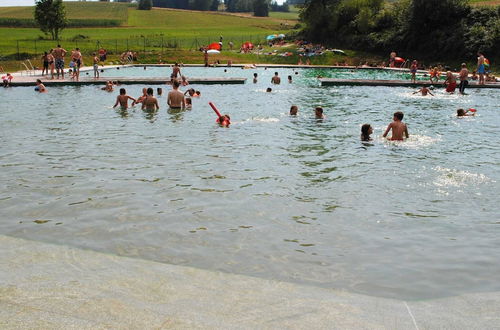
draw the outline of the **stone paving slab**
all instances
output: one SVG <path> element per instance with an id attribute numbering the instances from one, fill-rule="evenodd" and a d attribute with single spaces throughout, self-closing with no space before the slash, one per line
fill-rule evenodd
<path id="1" fill-rule="evenodd" d="M 0 235 L 0 329 L 220 329 L 500 329 L 500 292 L 474 294 L 426 301 L 405 301 L 367 296 L 336 290 L 276 281 L 160 263 L 4 236 Z"/>

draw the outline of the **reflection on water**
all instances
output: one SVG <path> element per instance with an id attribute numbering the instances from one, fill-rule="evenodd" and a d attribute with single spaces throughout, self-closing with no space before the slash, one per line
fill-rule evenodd
<path id="1" fill-rule="evenodd" d="M 444 296 L 475 291 L 498 290 L 498 195 L 500 154 L 496 137 L 500 122 L 497 112 L 498 91 L 486 90 L 452 98 L 437 90 L 435 98 L 408 97 L 413 90 L 404 88 L 319 87 L 315 78 L 318 72 L 303 70 L 297 76 L 292 69 L 277 69 L 282 77 L 293 75 L 295 83 L 273 86 L 274 94 L 260 92 L 269 87 L 274 70 L 260 70 L 258 84 L 218 86 L 195 86 L 204 96 L 193 100 L 192 111 L 167 109 L 166 89 L 159 99 L 160 111 L 143 111 L 137 106 L 124 111 L 110 108 L 119 92 L 107 93 L 94 86 L 53 88 L 46 95 L 35 95 L 30 87 L 5 90 L 4 105 L 0 110 L 1 167 L 0 192 L 0 233 L 159 261 L 378 295 L 412 299 Z M 396 110 L 403 110 L 411 138 L 405 142 L 388 142 L 380 137 Z M 231 114 L 231 128 L 219 128 L 207 101 L 213 101 L 223 113 Z M 359 142 L 361 124 L 370 123 L 374 129 L 373 142 Z M 475 107 L 479 115 L 463 120 L 455 117 L 457 107 Z M 323 106 L 327 119 L 315 121 L 314 107 Z M 143 86 L 127 86 L 130 95 L 140 95 Z M 300 108 L 297 117 L 287 116 L 292 103 Z M 352 74 L 321 70 L 320 74 Z M 254 71 L 237 69 L 239 73 L 252 75 Z M 218 71 L 206 70 L 206 76 Z"/>

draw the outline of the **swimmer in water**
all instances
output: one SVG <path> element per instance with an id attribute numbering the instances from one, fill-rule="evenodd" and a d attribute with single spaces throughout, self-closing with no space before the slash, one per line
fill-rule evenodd
<path id="1" fill-rule="evenodd" d="M 223 115 L 217 119 L 217 123 L 222 126 L 224 127 L 228 127 L 230 124 L 230 116 L 226 114 L 224 115 Z"/>
<path id="2" fill-rule="evenodd" d="M 475 115 L 475 111 L 471 111 L 471 109 L 467 110 L 462 109 L 458 109 L 457 112 L 457 117 L 473 116 Z M 470 115 L 469 113 L 470 111 Z"/>
<path id="3" fill-rule="evenodd" d="M 425 87 L 427 86 L 421 86 L 423 87 L 419 90 L 413 93 L 414 94 L 421 93 L 422 96 L 427 96 L 427 94 L 431 94 L 429 95 L 433 96 L 435 95 L 431 93 L 429 88 Z"/>
<path id="4" fill-rule="evenodd" d="M 289 112 L 290 116 L 297 116 L 298 112 L 298 107 L 296 105 L 292 105 Z"/>
<path id="5" fill-rule="evenodd" d="M 133 101 L 132 105 L 133 104 L 135 104 L 137 100 L 127 95 L 126 92 L 125 88 L 121 88 L 120 91 L 120 95 L 117 96 L 116 102 L 114 106 L 112 107 L 115 108 L 119 103 L 122 110 L 126 110 L 128 107 L 128 101 L 129 99 Z"/>
<path id="6" fill-rule="evenodd" d="M 137 99 L 132 105 L 132 106 L 136 104 L 143 103 L 143 102 L 147 97 L 147 88 L 143 88 L 142 90 L 143 94 L 139 97 Z"/>
<path id="7" fill-rule="evenodd" d="M 404 115 L 402 112 L 395 112 L 393 116 L 393 122 L 390 123 L 387 128 L 383 135 L 385 138 L 392 129 L 392 137 L 389 139 L 392 141 L 402 141 L 404 140 L 403 136 L 406 136 L 406 138 L 409 138 L 408 130 L 406 124 L 402 122 Z"/>
<path id="8" fill-rule="evenodd" d="M 113 82 L 111 81 L 107 81 L 106 84 L 106 86 L 101 88 L 101 89 L 106 91 L 108 92 L 112 92 L 113 90 Z"/>
<path id="9" fill-rule="evenodd" d="M 195 94 L 195 90 L 192 88 L 188 89 L 184 94 L 185 95 L 189 94 L 190 97 L 193 97 Z"/>
<path id="10" fill-rule="evenodd" d="M 192 99 L 190 97 L 186 97 L 188 98 L 185 98 L 185 105 L 186 109 L 190 110 L 191 108 L 192 110 Z"/>
<path id="11" fill-rule="evenodd" d="M 281 80 L 282 79 L 278 76 L 278 72 L 275 72 L 274 75 L 271 80 L 271 83 L 276 84 L 280 84 Z"/>
<path id="12" fill-rule="evenodd" d="M 272 92 L 272 88 L 268 87 L 266 90 L 267 94 L 268 93 Z"/>
<path id="13" fill-rule="evenodd" d="M 325 119 L 326 117 L 323 112 L 324 112 L 323 108 L 321 107 L 316 107 L 315 110 L 315 118 L 318 119 Z"/>
<path id="14" fill-rule="evenodd" d="M 172 86 L 172 90 L 168 93 L 167 104 L 168 104 L 170 108 L 175 108 L 179 109 L 185 107 L 184 95 L 183 94 L 179 89 L 180 84 L 179 81 L 175 80 L 174 81 Z"/>
<path id="15" fill-rule="evenodd" d="M 293 82 L 292 77 L 290 74 L 288 77 L 288 82 L 291 83 Z"/>
<path id="16" fill-rule="evenodd" d="M 363 124 L 361 128 L 361 141 L 370 141 L 373 139 L 369 136 L 373 133 L 373 129 L 370 124 Z"/>
<path id="17" fill-rule="evenodd" d="M 253 75 L 254 79 L 253 77 L 253 83 L 257 83 L 257 79 L 258 75 L 259 74 L 255 73 Z"/>
<path id="18" fill-rule="evenodd" d="M 143 102 L 142 103 L 142 110 L 152 110 L 154 111 L 159 109 L 158 101 L 157 100 L 153 95 L 153 88 L 148 88 L 147 91 L 147 96 Z"/>
<path id="19" fill-rule="evenodd" d="M 47 92 L 47 89 L 46 88 L 40 79 L 37 79 L 36 82 L 37 88 L 36 86 L 35 91 L 38 91 L 39 93 L 43 93 Z"/>

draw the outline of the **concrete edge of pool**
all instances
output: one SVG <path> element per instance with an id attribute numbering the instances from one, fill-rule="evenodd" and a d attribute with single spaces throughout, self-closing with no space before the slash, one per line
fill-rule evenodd
<path id="1" fill-rule="evenodd" d="M 432 83 L 429 81 L 417 81 L 415 84 L 410 81 L 396 80 L 376 80 L 354 79 L 345 79 L 323 78 L 318 78 L 322 86 L 373 86 L 396 87 L 412 87 L 427 86 L 444 87 L 443 82 L 437 83 Z M 469 83 L 468 88 L 482 88 L 500 89 L 500 83 L 488 83 L 484 85 L 479 85 L 476 83 Z"/>
<path id="2" fill-rule="evenodd" d="M 247 328 L 271 329 L 280 328 L 303 328 L 368 329 L 380 328 L 401 329 L 458 328 L 493 329 L 500 325 L 500 292 L 477 293 L 432 300 L 406 301 L 374 297 L 335 290 L 205 270 L 113 255 L 0 235 L 0 277 L 0 329 L 36 328 L 69 329 L 139 328 L 143 329 L 160 328 L 192 329 Z"/>

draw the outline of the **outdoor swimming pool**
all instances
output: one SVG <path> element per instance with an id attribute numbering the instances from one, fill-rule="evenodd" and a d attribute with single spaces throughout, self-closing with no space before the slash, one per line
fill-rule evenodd
<path id="1" fill-rule="evenodd" d="M 257 84 L 192 86 L 203 93 L 189 112 L 166 109 L 166 85 L 163 92 L 158 113 L 146 113 L 135 107 L 125 111 L 111 109 L 118 92 L 107 93 L 94 86 L 72 87 L 50 87 L 47 94 L 35 94 L 32 87 L 0 89 L 4 103 L 0 110 L 1 154 L 0 234 L 14 236 L 170 263 L 351 291 L 380 296 L 416 299 L 500 289 L 498 278 L 500 272 L 499 165 L 499 90 L 469 90 L 467 96 L 445 95 L 441 88 L 435 98 L 412 95 L 413 89 L 380 87 L 318 87 L 315 70 L 303 70 L 290 85 L 285 78 L 293 69 L 257 70 L 261 79 Z M 403 143 L 385 142 L 380 136 L 396 110 L 404 111 L 411 138 Z M 230 113 L 233 123 L 230 128 L 219 128 L 207 101 L 212 101 L 225 113 Z M 375 129 L 373 143 L 359 142 L 360 125 L 370 122 Z M 264 92 L 274 71 L 279 71 L 284 82 L 270 93 Z M 479 109 L 476 117 L 459 119 L 454 116 L 458 107 Z M 313 119 L 313 106 L 322 105 L 328 118 L 322 122 Z M 141 94 L 142 85 L 123 86 L 134 98 Z M 299 117 L 291 118 L 287 113 L 291 104 L 299 105 Z M 231 69 L 250 77 L 254 70 Z M 224 69 L 195 69 L 210 70 L 204 77 Z"/>

